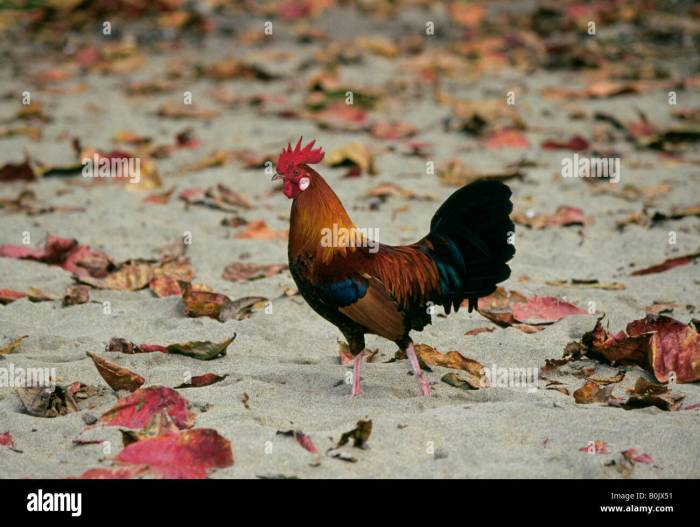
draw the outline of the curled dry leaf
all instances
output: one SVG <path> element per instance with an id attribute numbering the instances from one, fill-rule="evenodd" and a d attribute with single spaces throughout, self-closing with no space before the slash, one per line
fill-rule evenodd
<path id="1" fill-rule="evenodd" d="M 187 402 L 177 391 L 165 386 L 150 386 L 145 388 L 141 388 L 118 400 L 114 406 L 100 417 L 100 422 L 108 426 L 121 426 L 133 429 L 142 429 L 158 414 L 164 409 L 179 429 L 191 428 L 194 423 L 194 415 L 189 411 Z"/>
<path id="2" fill-rule="evenodd" d="M 643 377 L 640 377 L 636 382 L 634 387 L 627 391 L 631 394 L 626 401 L 618 400 L 609 401 L 611 405 L 621 407 L 627 410 L 642 408 L 653 406 L 665 411 L 676 411 L 680 410 L 685 395 L 680 393 L 670 391 L 667 386 L 652 383 Z"/>
<path id="3" fill-rule="evenodd" d="M 342 434 L 340 439 L 335 447 L 336 449 L 345 445 L 351 440 L 354 447 L 365 449 L 368 447 L 367 443 L 372 431 L 372 420 L 359 420 L 357 423 L 355 428 Z"/>
<path id="4" fill-rule="evenodd" d="M 596 383 L 591 381 L 586 381 L 583 386 L 576 390 L 573 394 L 576 403 L 580 404 L 603 403 L 609 402 L 612 396 L 613 386 L 608 386 L 602 387 Z"/>
<path id="5" fill-rule="evenodd" d="M 615 364 L 635 364 L 646 368 L 652 372 L 658 381 L 665 382 L 671 380 L 681 383 L 688 383 L 700 380 L 700 336 L 694 323 L 686 325 L 672 318 L 661 315 L 648 315 L 644 318 L 627 324 L 626 330 L 613 334 L 608 333 L 602 326 L 602 317 L 596 322 L 596 326 L 582 337 L 581 343 L 590 355 Z"/>
<path id="6" fill-rule="evenodd" d="M 485 373 L 484 366 L 476 360 L 467 358 L 457 351 L 451 351 L 443 354 L 430 346 L 423 344 L 415 344 L 415 350 L 422 367 L 438 366 L 443 367 L 462 370 L 479 379 L 485 381 Z"/>
<path id="7" fill-rule="evenodd" d="M 100 390 L 92 386 L 77 382 L 67 386 L 57 385 L 51 388 L 46 388 L 42 386 L 22 387 L 17 389 L 17 393 L 23 405 L 29 414 L 38 417 L 46 417 L 50 418 L 80 411 L 84 405 L 89 407 L 91 398 L 100 394 Z M 85 400 L 86 404 L 82 405 Z"/>
<path id="8" fill-rule="evenodd" d="M 479 299 L 477 309 L 481 315 L 501 326 L 512 326 L 526 333 L 538 330 L 531 325 L 540 325 L 551 324 L 571 315 L 587 314 L 586 311 L 572 304 L 555 297 L 527 297 L 516 291 L 511 291 L 498 287 L 495 292 L 488 296 Z"/>
<path id="9" fill-rule="evenodd" d="M 139 388 L 146 381 L 143 377 L 133 372 L 114 363 L 108 361 L 92 353 L 88 352 L 87 354 L 93 361 L 97 369 L 100 374 L 111 388 L 116 391 L 121 390 L 126 390 L 132 392 Z"/>
<path id="10" fill-rule="evenodd" d="M 226 378 L 229 374 L 225 374 L 222 376 L 212 373 L 208 373 L 201 375 L 192 377 L 189 382 L 181 384 L 175 387 L 176 389 L 180 389 L 198 387 L 203 387 L 211 385 L 220 382 Z"/>
<path id="11" fill-rule="evenodd" d="M 79 285 L 74 285 L 68 287 L 62 301 L 62 305 L 65 307 L 82 304 L 89 302 L 89 289 L 87 286 Z"/>
<path id="12" fill-rule="evenodd" d="M 352 143 L 331 151 L 325 158 L 326 164 L 331 167 L 340 166 L 349 166 L 350 169 L 347 175 L 359 175 L 363 173 L 373 175 L 377 174 L 374 165 L 373 156 L 365 146 L 360 143 Z"/>
<path id="13" fill-rule="evenodd" d="M 310 437 L 301 431 L 299 430 L 288 430 L 286 431 L 277 431 L 276 435 L 280 435 L 292 437 L 306 450 L 311 453 L 316 454 L 318 453 L 317 449 Z"/>
<path id="14" fill-rule="evenodd" d="M 440 380 L 451 386 L 465 390 L 476 390 L 485 387 L 486 378 L 481 378 L 468 372 L 467 371 L 465 377 L 461 376 L 457 373 L 449 373 L 444 375 Z"/>

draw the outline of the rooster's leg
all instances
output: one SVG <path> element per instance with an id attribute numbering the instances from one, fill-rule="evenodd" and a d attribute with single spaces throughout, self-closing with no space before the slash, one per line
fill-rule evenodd
<path id="1" fill-rule="evenodd" d="M 412 369 L 415 376 L 419 383 L 423 395 L 429 398 L 430 394 L 429 384 L 425 377 L 423 372 L 421 368 L 412 342 L 410 342 L 406 348 L 406 353 L 410 363 Z"/>
<path id="2" fill-rule="evenodd" d="M 362 395 L 361 382 L 361 366 L 363 358 L 364 351 L 362 351 L 354 357 L 353 363 L 354 369 L 353 374 L 353 378 L 351 396 L 353 398 Z"/>

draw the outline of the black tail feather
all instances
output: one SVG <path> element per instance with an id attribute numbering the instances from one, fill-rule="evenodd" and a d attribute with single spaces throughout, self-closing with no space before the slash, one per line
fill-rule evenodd
<path id="1" fill-rule="evenodd" d="M 492 180 L 480 180 L 463 187 L 451 195 L 436 212 L 431 222 L 431 233 L 427 236 L 435 248 L 434 253 L 441 277 L 442 298 L 438 299 L 448 314 L 453 306 L 456 311 L 464 299 L 468 299 L 469 312 L 475 308 L 479 297 L 487 296 L 495 290 L 497 284 L 510 277 L 510 269 L 507 263 L 514 255 L 515 249 L 512 240 L 514 225 L 509 216 L 512 210 L 510 188 L 501 182 Z"/>

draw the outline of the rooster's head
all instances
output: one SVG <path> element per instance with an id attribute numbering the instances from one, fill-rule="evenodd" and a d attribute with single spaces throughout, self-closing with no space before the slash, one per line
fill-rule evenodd
<path id="1" fill-rule="evenodd" d="M 279 157 L 276 168 L 277 173 L 272 179 L 283 179 L 283 191 L 286 196 L 291 199 L 295 198 L 302 192 L 308 188 L 311 183 L 312 175 L 308 165 L 319 163 L 324 158 L 324 151 L 320 148 L 312 149 L 316 141 L 312 141 L 302 148 L 301 145 L 302 139 L 301 137 L 293 149 L 289 143 L 287 148 L 283 150 Z"/>

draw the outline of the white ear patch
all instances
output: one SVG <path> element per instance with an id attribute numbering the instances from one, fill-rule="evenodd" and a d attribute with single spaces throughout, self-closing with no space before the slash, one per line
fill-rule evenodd
<path id="1" fill-rule="evenodd" d="M 310 183 L 310 178 L 308 177 L 302 177 L 299 181 L 298 185 L 300 190 L 303 191 L 307 189 L 309 187 Z"/>

